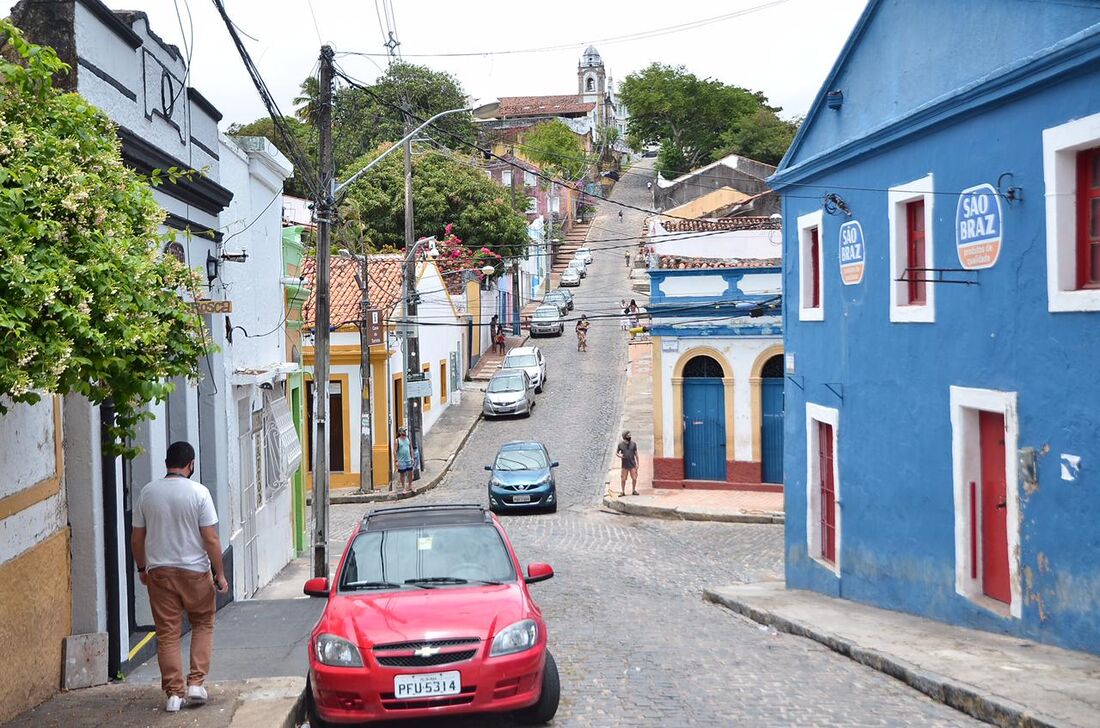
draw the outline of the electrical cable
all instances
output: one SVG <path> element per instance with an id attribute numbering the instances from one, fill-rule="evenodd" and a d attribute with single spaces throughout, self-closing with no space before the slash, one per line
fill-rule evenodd
<path id="1" fill-rule="evenodd" d="M 694 29 L 758 12 L 787 2 L 790 0 L 771 0 L 771 1 L 721 15 L 703 18 L 681 24 L 592 40 L 586 43 L 609 45 L 647 39 Z M 573 42 L 541 47 L 511 49 L 496 51 L 477 51 L 430 53 L 403 54 L 411 58 L 418 57 L 442 58 L 447 57 L 472 57 L 537 53 L 567 50 L 586 45 L 584 41 Z M 384 54 L 348 51 L 345 55 L 370 56 L 379 56 Z"/>

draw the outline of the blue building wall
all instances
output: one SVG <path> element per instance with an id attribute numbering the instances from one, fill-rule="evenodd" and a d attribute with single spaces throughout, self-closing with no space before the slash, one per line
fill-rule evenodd
<path id="1" fill-rule="evenodd" d="M 1100 61 L 1094 60 L 1023 94 L 987 107 L 958 105 L 953 120 L 909 130 L 884 146 L 870 138 L 851 158 L 807 177 L 792 171 L 800 162 L 851 138 L 829 114 L 855 116 L 854 128 L 872 127 L 891 116 L 882 104 L 918 105 L 937 85 L 876 87 L 881 99 L 848 97 L 840 113 L 822 108 L 810 116 L 802 150 L 794 150 L 773 181 L 784 195 L 785 348 L 797 364 L 786 384 L 786 572 L 788 587 L 809 589 L 958 624 L 1007 633 L 1100 653 L 1100 313 L 1048 313 L 1042 129 L 1100 111 Z M 952 385 L 1018 392 L 1019 447 L 1037 450 L 1038 487 L 1020 487 L 1020 574 L 1023 603 L 1021 618 L 1003 617 L 956 593 L 952 442 L 949 389 Z M 1010 171 L 1024 199 L 1003 206 L 1005 233 L 1000 259 L 992 269 L 953 276 L 979 285 L 935 284 L 935 324 L 890 323 L 887 188 L 934 174 L 934 254 L 937 267 L 959 267 L 953 230 L 958 191 L 985 182 Z M 805 403 L 815 403 L 840 410 L 837 434 L 842 520 L 840 578 L 807 554 Z M 837 78 L 881 77 L 880 58 L 890 58 L 889 42 L 900 34 L 923 39 L 939 63 L 920 72 L 957 74 L 955 51 L 941 5 L 936 2 L 881 2 L 874 32 L 866 34 Z M 842 196 L 853 216 L 824 214 L 821 238 L 825 283 L 823 323 L 798 320 L 799 264 L 796 218 L 821 208 L 820 196 L 827 190 Z M 985 12 L 1017 28 L 1001 16 L 1028 5 L 1039 6 L 1051 22 L 1036 28 L 1036 36 L 1082 29 L 1097 19 L 1092 7 L 1015 2 L 985 2 Z M 840 285 L 837 230 L 846 219 L 860 220 L 866 241 L 866 270 L 861 284 Z M 1080 454 L 1083 469 L 1075 483 L 1061 480 L 1059 453 Z M 1033 37 L 1016 33 L 1003 36 L 1019 57 L 1034 50 Z"/>

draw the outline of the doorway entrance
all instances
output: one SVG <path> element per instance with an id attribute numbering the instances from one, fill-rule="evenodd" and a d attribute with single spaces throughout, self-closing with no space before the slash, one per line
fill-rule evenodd
<path id="1" fill-rule="evenodd" d="M 685 366 L 683 372 L 683 430 L 685 478 L 691 480 L 726 481 L 725 398 L 722 367 L 714 358 L 704 355 L 693 357 Z"/>
<path id="2" fill-rule="evenodd" d="M 776 355 L 767 360 L 761 372 L 761 392 L 762 412 L 761 431 L 762 481 L 766 483 L 783 484 L 783 474 L 784 392 L 783 355 Z"/>
<path id="3" fill-rule="evenodd" d="M 1003 413 L 982 411 L 979 415 L 979 432 L 981 471 L 980 518 L 980 536 L 976 534 L 975 541 L 981 543 L 982 592 L 988 597 L 1007 604 L 1011 602 L 1007 521 L 1007 489 L 1005 465 L 1005 421 Z"/>

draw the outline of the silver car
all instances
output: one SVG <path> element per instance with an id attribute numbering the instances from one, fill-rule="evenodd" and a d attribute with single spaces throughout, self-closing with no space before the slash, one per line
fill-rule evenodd
<path id="1" fill-rule="evenodd" d="M 526 417 L 530 415 L 535 405 L 534 386 L 530 378 L 524 370 L 502 370 L 494 374 L 485 390 L 483 405 L 483 417 L 493 417 L 519 414 Z"/>
<path id="2" fill-rule="evenodd" d="M 568 267 L 576 270 L 582 279 L 587 276 L 587 266 L 583 259 L 578 258 L 574 258 L 569 262 Z"/>
<path id="3" fill-rule="evenodd" d="M 565 269 L 561 275 L 559 285 L 563 287 L 575 287 L 580 285 L 581 277 L 576 268 L 570 267 Z"/>
<path id="4" fill-rule="evenodd" d="M 565 325 L 558 307 L 552 303 L 539 306 L 534 313 L 529 325 L 530 336 L 554 335 L 561 336 L 564 331 Z"/>
<path id="5" fill-rule="evenodd" d="M 517 369 L 525 371 L 531 380 L 536 393 L 541 393 L 546 379 L 546 362 L 540 349 L 534 346 L 512 348 L 508 353 L 501 366 L 502 370 Z"/>

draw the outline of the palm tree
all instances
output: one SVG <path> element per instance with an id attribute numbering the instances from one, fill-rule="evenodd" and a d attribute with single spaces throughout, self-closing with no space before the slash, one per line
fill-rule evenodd
<path id="1" fill-rule="evenodd" d="M 295 114 L 301 121 L 314 126 L 317 120 L 319 95 L 320 91 L 318 78 L 310 75 L 300 84 L 300 95 L 293 99 L 295 106 Z"/>

